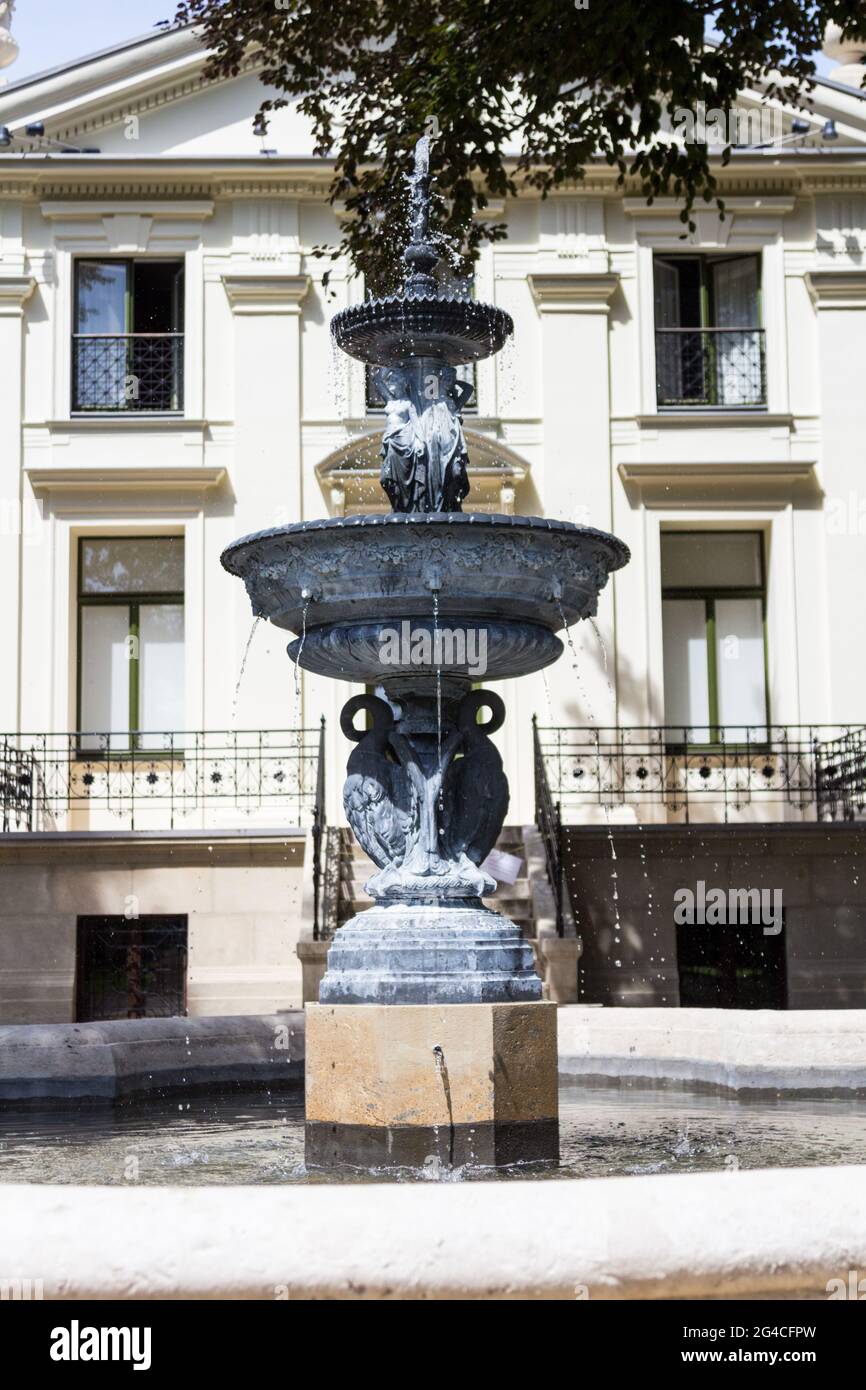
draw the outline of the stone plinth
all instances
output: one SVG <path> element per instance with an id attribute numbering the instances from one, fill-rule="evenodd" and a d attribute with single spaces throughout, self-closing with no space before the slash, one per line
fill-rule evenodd
<path id="1" fill-rule="evenodd" d="M 555 1004 L 537 1002 L 447 1005 L 307 1005 L 306 1013 L 306 1165 L 315 1168 L 420 1167 L 434 1159 L 444 1165 L 504 1166 L 516 1162 L 556 1163 L 558 1156 L 557 1038 Z"/>
<path id="2" fill-rule="evenodd" d="M 514 1003 L 542 1000 L 542 983 L 535 969 L 531 947 L 511 920 L 475 901 L 410 906 L 399 902 L 367 909 L 339 928 L 328 951 L 327 970 L 318 993 L 321 1004 L 358 1005 L 412 1005 Z"/>

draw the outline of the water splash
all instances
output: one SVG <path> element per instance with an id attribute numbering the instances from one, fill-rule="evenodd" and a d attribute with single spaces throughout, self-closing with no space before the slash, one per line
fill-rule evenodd
<path id="1" fill-rule="evenodd" d="M 335 415 L 338 420 L 342 420 L 349 414 L 348 369 L 346 356 L 339 348 L 333 336 L 329 334 L 330 348 L 330 355 L 328 365 L 328 394 L 334 405 Z"/>
<path id="2" fill-rule="evenodd" d="M 499 415 L 510 414 L 514 408 L 517 394 L 516 348 L 513 335 L 509 335 L 495 362 L 497 386 L 497 403 Z"/>
<path id="3" fill-rule="evenodd" d="M 245 646 L 242 658 L 232 704 L 231 717 L 231 727 L 234 728 L 236 724 L 240 691 L 252 643 L 259 624 L 262 620 L 261 616 L 255 616 Z"/>
<path id="4" fill-rule="evenodd" d="M 565 633 L 566 640 L 570 651 L 572 668 L 574 672 L 579 694 L 586 711 L 587 718 L 591 724 L 597 723 L 583 682 L 577 650 L 567 620 L 561 597 L 556 596 L 555 600 Z"/>

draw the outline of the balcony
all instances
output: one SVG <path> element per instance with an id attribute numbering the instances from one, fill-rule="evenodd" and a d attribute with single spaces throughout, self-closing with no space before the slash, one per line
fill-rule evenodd
<path id="1" fill-rule="evenodd" d="M 183 333 L 135 333 L 131 334 L 74 334 L 72 341 L 72 409 L 74 413 L 141 413 L 180 414 L 183 409 L 184 339 Z"/>
<path id="2" fill-rule="evenodd" d="M 760 329 L 726 328 L 659 328 L 655 332 L 657 402 L 659 409 L 764 409 L 767 403 L 764 330 Z"/>
<path id="3" fill-rule="evenodd" d="M 206 732 L 114 733 L 43 733 L 0 736 L 0 810 L 3 832 L 152 830 L 272 827 L 312 827 L 323 810 L 322 729 L 303 730 Z"/>
<path id="4" fill-rule="evenodd" d="M 637 822 L 706 823 L 793 821 L 849 822 L 866 819 L 866 729 L 862 726 L 769 726 L 754 729 L 717 727 L 708 743 L 708 729 L 667 727 L 567 728 L 535 728 L 537 806 L 550 818 L 554 811 L 563 824 L 603 819 L 624 807 L 632 807 Z"/>

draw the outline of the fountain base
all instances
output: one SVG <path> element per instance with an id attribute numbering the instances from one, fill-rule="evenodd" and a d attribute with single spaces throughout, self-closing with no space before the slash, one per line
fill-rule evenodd
<path id="1" fill-rule="evenodd" d="M 474 899 L 384 903 L 368 909 L 338 929 L 329 951 L 327 971 L 320 988 L 320 1004 L 361 1005 L 499 1004 L 541 1001 L 543 987 L 535 969 L 532 949 L 513 922 Z"/>
<path id="2" fill-rule="evenodd" d="M 469 1164 L 500 1167 L 518 1163 L 557 1163 L 559 1155 L 557 1073 L 557 1012 L 554 1004 L 538 1002 L 427 1006 L 306 1006 L 306 1163 L 308 1168 L 445 1168 Z"/>

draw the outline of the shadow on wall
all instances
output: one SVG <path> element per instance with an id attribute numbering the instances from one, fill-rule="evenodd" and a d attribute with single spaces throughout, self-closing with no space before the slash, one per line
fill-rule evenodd
<path id="1" fill-rule="evenodd" d="M 565 866 L 584 950 L 580 962 L 580 1001 L 600 1004 L 797 1009 L 866 1007 L 866 877 L 862 872 L 866 835 L 865 825 L 701 825 L 570 827 L 565 828 Z"/>

